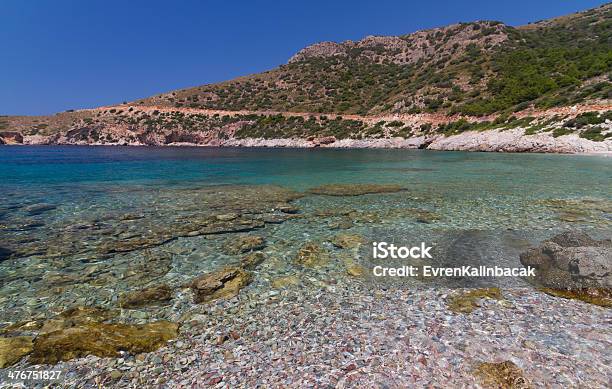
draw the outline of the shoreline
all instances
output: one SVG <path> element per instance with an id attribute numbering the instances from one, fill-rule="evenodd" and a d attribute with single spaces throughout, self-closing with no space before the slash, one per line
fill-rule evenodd
<path id="1" fill-rule="evenodd" d="M 205 143 L 179 142 L 152 144 L 148 144 L 137 142 L 101 142 L 69 141 L 47 142 L 39 137 L 24 137 L 23 143 L 7 143 L 0 146 L 118 146 L 149 147 L 199 147 L 222 148 L 268 148 L 291 149 L 402 149 L 406 150 L 417 149 L 435 151 L 456 151 L 479 152 L 558 154 L 590 155 L 612 157 L 612 139 L 599 142 L 592 141 L 581 138 L 574 134 L 556 137 L 546 134 L 526 135 L 520 134 L 521 128 L 503 131 L 490 131 L 480 132 L 472 131 L 447 137 L 439 136 L 428 138 L 424 136 L 410 138 L 326 139 L 280 138 L 269 139 L 257 138 L 230 139 Z"/>

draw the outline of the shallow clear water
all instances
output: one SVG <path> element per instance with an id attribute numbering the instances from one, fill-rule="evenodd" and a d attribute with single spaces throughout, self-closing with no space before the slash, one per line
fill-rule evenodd
<path id="1" fill-rule="evenodd" d="M 446 261 L 481 250 L 482 260 L 517 264 L 518 252 L 562 229 L 590 229 L 595 235 L 608 234 L 612 220 L 612 160 L 607 157 L 552 155 L 445 152 L 413 150 L 333 150 L 97 147 L 40 146 L 36 147 L 5 147 L 0 147 L 0 249 L 0 310 L 11 309 L 13 320 L 41 316 L 75 305 L 114 305 L 119 294 L 140 287 L 163 282 L 177 287 L 200 274 L 240 260 L 240 255 L 227 254 L 222 247 L 240 234 L 225 228 L 214 233 L 189 233 L 201 227 L 204 219 L 228 213 L 239 213 L 258 226 L 242 232 L 265 236 L 267 260 L 251 288 L 269 288 L 270 279 L 302 272 L 292 261 L 300 245 L 312 241 L 328 249 L 334 262 L 318 277 L 343 274 L 346 254 L 335 249 L 328 241 L 337 233 L 357 234 L 373 240 L 383 236 L 409 236 L 418 241 L 447 242 Z M 305 194 L 295 200 L 278 191 L 285 188 L 301 193 L 320 184 L 371 183 L 402 185 L 404 192 L 337 197 Z M 171 308 L 144 310 L 146 315 L 172 317 L 190 303 L 178 297 Z M 272 209 L 277 202 L 290 202 L 300 210 L 297 216 L 289 218 Z M 458 236 L 467 243 L 458 247 L 450 243 Z"/>

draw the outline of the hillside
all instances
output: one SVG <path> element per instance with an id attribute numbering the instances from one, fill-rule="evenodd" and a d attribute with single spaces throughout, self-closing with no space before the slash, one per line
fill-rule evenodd
<path id="1" fill-rule="evenodd" d="M 448 137 L 472 131 L 501 131 L 520 128 L 524 136 L 542 134 L 554 139 L 569 135 L 595 142 L 609 142 L 612 99 L 612 3 L 594 9 L 515 28 L 496 21 L 462 23 L 400 36 L 372 36 L 356 41 L 318 43 L 300 50 L 283 65 L 269 71 L 220 83 L 170 92 L 124 104 L 45 117 L 0 117 L 0 143 L 168 144 L 245 145 L 262 143 L 234 142 L 241 139 L 292 139 L 314 141 L 314 145 L 336 144 L 335 139 L 421 139 L 397 144 L 427 147 L 440 136 Z M 302 143 L 281 143 L 272 145 L 298 145 Z"/>
<path id="2" fill-rule="evenodd" d="M 287 64 L 271 71 L 217 84 L 177 91 L 142 100 L 136 103 L 165 106 L 241 110 L 266 110 L 323 113 L 327 112 L 361 114 L 438 112 L 480 115 L 509 110 L 520 110 L 530 104 L 543 108 L 581 103 L 586 101 L 612 98 L 612 88 L 608 77 L 612 62 L 612 5 L 608 5 L 581 13 L 517 28 L 491 21 L 458 24 L 396 37 L 368 37 L 357 42 L 347 41 L 342 43 L 324 42 L 307 47 L 292 57 Z"/>

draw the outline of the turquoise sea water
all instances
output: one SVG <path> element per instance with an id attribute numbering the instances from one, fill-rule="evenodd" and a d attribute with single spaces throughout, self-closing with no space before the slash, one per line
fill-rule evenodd
<path id="1" fill-rule="evenodd" d="M 433 241 L 461 236 L 461 244 L 449 244 L 446 260 L 481 252 L 484 261 L 518 264 L 518 252 L 562 229 L 583 229 L 599 235 L 609 233 L 612 220 L 612 158 L 592 156 L 444 152 L 413 150 L 337 150 L 93 147 L 47 146 L 29 147 L 1 146 L 0 157 L 0 309 L 13 311 L 13 320 L 52 315 L 74 305 L 114 306 L 119 294 L 162 282 L 177 288 L 195 276 L 240 261 L 241 256 L 223 250 L 230 241 L 248 233 L 265 237 L 267 259 L 250 288 L 269 289 L 270 280 L 304 271 L 292 260 L 304 242 L 315 242 L 330 252 L 331 264 L 321 278 L 344 273 L 346 254 L 329 243 L 335 234 L 353 234 L 375 239 L 375 233 Z M 325 184 L 360 184 L 364 183 L 399 184 L 405 191 L 340 197 L 308 194 L 307 189 Z M 187 300 L 169 307 L 127 312 L 126 320 L 178 315 L 191 303 Z M 218 215 L 237 214 L 241 217 L 210 233 L 210 221 Z M 277 202 L 293 204 L 299 211 L 290 217 L 275 210 Z"/>
<path id="2" fill-rule="evenodd" d="M 607 157 L 588 156 L 447 152 L 436 152 L 417 150 L 342 150 L 171 148 L 42 146 L 30 147 L 5 147 L 0 147 L 0 180 L 4 190 L 24 190 L 52 186 L 133 184 L 163 187 L 185 185 L 209 185 L 235 183 L 261 184 L 270 183 L 301 189 L 324 183 L 349 182 L 396 182 L 416 187 L 426 185 L 447 185 L 462 183 L 466 189 L 474 186 L 491 185 L 480 188 L 508 192 L 518 191 L 526 195 L 549 194 L 584 195 L 586 187 L 593 196 L 611 195 L 612 161 Z"/>

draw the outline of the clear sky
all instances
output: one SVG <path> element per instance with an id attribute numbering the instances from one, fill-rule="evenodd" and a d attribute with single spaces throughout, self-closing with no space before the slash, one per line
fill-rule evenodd
<path id="1" fill-rule="evenodd" d="M 511 25 L 518 25 L 598 6 L 606 2 L 591 0 L 570 1 L 550 0 L 481 0 L 377 1 L 343 0 L 274 1 L 262 0 L 243 1 L 69 0 L 0 0 L 0 114 L 47 114 L 70 109 L 92 107 L 128 101 L 175 89 L 220 81 L 269 69 L 286 62 L 291 55 L 306 45 L 325 40 L 341 41 L 349 39 L 356 40 L 368 35 L 397 35 L 457 22 L 484 19 L 499 20 Z"/>

